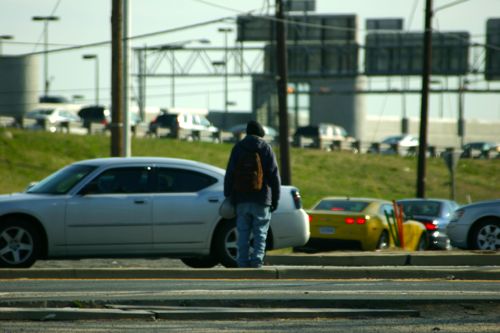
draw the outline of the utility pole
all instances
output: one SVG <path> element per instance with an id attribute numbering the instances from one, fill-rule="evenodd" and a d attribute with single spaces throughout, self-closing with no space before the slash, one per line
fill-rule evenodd
<path id="1" fill-rule="evenodd" d="M 279 121 L 280 160 L 281 168 L 280 174 L 283 185 L 291 185 L 291 175 L 289 149 L 288 117 L 287 94 L 287 57 L 286 30 L 283 0 L 276 0 L 276 23 L 277 62 L 277 86 Z"/>
<path id="2" fill-rule="evenodd" d="M 123 112 L 123 83 L 122 79 L 123 71 L 123 46 L 122 42 L 123 32 L 123 4 L 122 0 L 112 0 L 112 15 L 111 19 L 112 31 L 112 99 L 111 142 L 111 156 L 117 157 L 119 156 L 123 156 Z"/>
<path id="3" fill-rule="evenodd" d="M 431 71 L 432 49 L 432 0 L 426 0 L 425 17 L 425 27 L 424 38 L 423 59 L 422 88 L 420 125 L 419 140 L 418 159 L 417 182 L 417 191 L 416 196 L 419 198 L 425 198 L 426 172 L 427 131 L 428 117 L 429 84 Z"/>
<path id="4" fill-rule="evenodd" d="M 458 104 L 458 123 L 457 127 L 458 129 L 457 133 L 460 139 L 460 147 L 463 148 L 464 144 L 465 130 L 464 109 L 464 90 L 466 89 L 465 84 L 466 84 L 466 80 L 461 77 L 459 79 Z"/>
<path id="5" fill-rule="evenodd" d="M 122 68 L 122 78 L 123 82 L 122 86 L 123 92 L 122 91 L 123 105 L 123 113 L 122 117 L 123 123 L 122 131 L 123 149 L 121 152 L 121 156 L 126 157 L 130 157 L 132 153 L 131 150 L 131 119 L 129 106 L 130 102 L 129 85 L 130 52 L 129 41 L 129 25 L 130 21 L 129 0 L 122 0 L 123 5 L 122 20 L 123 27 L 122 34 L 122 49 L 123 53 Z"/>

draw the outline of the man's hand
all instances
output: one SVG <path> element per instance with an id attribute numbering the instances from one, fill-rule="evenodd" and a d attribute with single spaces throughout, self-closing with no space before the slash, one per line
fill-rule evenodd
<path id="1" fill-rule="evenodd" d="M 278 205 L 278 203 L 276 202 L 274 203 L 272 203 L 270 207 L 270 211 L 273 212 L 277 209 Z"/>

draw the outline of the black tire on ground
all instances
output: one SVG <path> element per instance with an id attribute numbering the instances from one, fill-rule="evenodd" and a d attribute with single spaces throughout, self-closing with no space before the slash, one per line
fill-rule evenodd
<path id="1" fill-rule="evenodd" d="M 40 255 L 41 251 L 41 241 L 39 233 L 34 225 L 28 221 L 11 218 L 0 225 L 0 267 L 19 268 L 24 268 L 31 267 Z"/>
<path id="2" fill-rule="evenodd" d="M 204 257 L 200 257 L 182 258 L 181 261 L 186 265 L 192 268 L 211 268 L 217 265 L 218 261 L 214 258 L 210 256 L 206 256 Z"/>
<path id="3" fill-rule="evenodd" d="M 418 243 L 416 250 L 419 251 L 424 251 L 428 248 L 428 244 L 427 237 L 426 233 L 424 231 L 421 236 Z"/>
<path id="4" fill-rule="evenodd" d="M 236 256 L 237 256 L 236 231 L 236 225 L 234 220 L 226 222 L 219 227 L 214 237 L 213 251 L 215 256 L 218 260 L 223 266 L 228 268 L 237 267 Z"/>
<path id="5" fill-rule="evenodd" d="M 487 250 L 500 250 L 500 221 L 497 219 L 490 218 L 482 221 L 476 225 L 472 231 L 472 236 L 470 240 L 470 245 L 472 249 Z"/>
<path id="6" fill-rule="evenodd" d="M 389 246 L 389 235 L 387 231 L 385 229 L 381 234 L 379 239 L 377 245 L 376 249 L 387 249 Z"/>

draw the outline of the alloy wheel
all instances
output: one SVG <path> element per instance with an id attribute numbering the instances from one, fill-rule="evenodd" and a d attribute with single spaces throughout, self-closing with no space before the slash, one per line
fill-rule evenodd
<path id="1" fill-rule="evenodd" d="M 12 226 L 3 231 L 0 236 L 0 258 L 9 265 L 20 265 L 32 256 L 34 249 L 34 241 L 29 231 L 19 226 Z"/>

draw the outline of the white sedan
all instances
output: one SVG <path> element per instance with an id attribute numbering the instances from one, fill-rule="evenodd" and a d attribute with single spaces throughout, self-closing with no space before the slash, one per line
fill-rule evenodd
<path id="1" fill-rule="evenodd" d="M 219 263 L 227 267 L 236 267 L 236 236 L 235 221 L 223 219 L 219 214 L 219 207 L 223 200 L 223 182 L 225 170 L 207 164 L 186 160 L 167 158 L 103 158 L 76 162 L 56 172 L 30 188 L 26 192 L 0 196 L 0 267 L 30 267 L 37 259 L 52 258 L 125 257 L 167 256 L 182 259 L 184 263 L 192 267 L 213 267 Z M 270 232 L 268 238 L 268 250 L 305 245 L 309 237 L 308 217 L 303 209 L 298 189 L 292 186 L 283 186 L 279 207 L 272 215 Z"/>
<path id="2" fill-rule="evenodd" d="M 453 246 L 464 249 L 492 250 L 497 252 L 500 248 L 500 200 L 491 200 L 474 203 L 461 207 L 455 211 L 447 227 L 447 233 Z"/>

